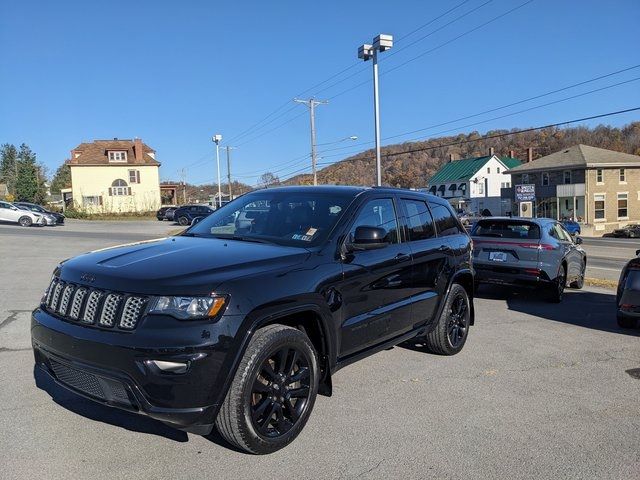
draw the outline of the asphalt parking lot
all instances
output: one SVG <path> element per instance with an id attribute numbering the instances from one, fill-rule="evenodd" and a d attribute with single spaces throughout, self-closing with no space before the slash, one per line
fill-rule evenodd
<path id="1" fill-rule="evenodd" d="M 62 390 L 41 374 L 35 375 L 29 337 L 29 314 L 39 299 L 56 264 L 64 258 L 96 248 L 164 235 L 176 226 L 158 222 L 70 222 L 64 227 L 43 229 L 0 226 L 0 478 L 181 478 L 640 478 L 640 380 L 632 375 L 640 366 L 640 331 L 621 331 L 615 323 L 614 291 L 589 287 L 581 291 L 568 291 L 562 304 L 550 304 L 530 294 L 483 286 L 476 301 L 476 322 L 463 353 L 450 358 L 426 354 L 419 345 L 407 345 L 385 351 L 350 366 L 335 375 L 333 398 L 319 397 L 307 427 L 292 445 L 270 456 L 256 457 L 230 449 L 216 435 L 206 438 L 173 430 L 149 419 L 98 405 Z M 596 256 L 608 261 L 635 249 L 632 243 L 610 244 L 586 241 L 586 248 L 600 249 Z M 601 266 L 618 269 L 618 263 Z"/>

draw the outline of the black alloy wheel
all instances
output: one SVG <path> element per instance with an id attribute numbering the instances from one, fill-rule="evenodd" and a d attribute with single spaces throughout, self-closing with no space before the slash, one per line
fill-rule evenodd
<path id="1" fill-rule="evenodd" d="M 189 219 L 185 216 L 181 216 L 178 220 L 178 223 L 183 226 L 188 226 L 190 223 Z"/>
<path id="2" fill-rule="evenodd" d="M 570 287 L 574 289 L 581 289 L 583 288 L 586 274 L 586 265 L 583 261 L 581 272 L 579 277 L 572 282 L 570 283 Z"/>
<path id="3" fill-rule="evenodd" d="M 468 310 L 467 301 L 461 294 L 457 294 L 452 303 L 449 314 L 449 321 L 447 329 L 447 335 L 452 347 L 457 348 L 463 343 L 467 335 L 468 323 L 468 317 L 467 312 Z"/>
<path id="4" fill-rule="evenodd" d="M 562 301 L 564 290 L 566 286 L 566 267 L 563 265 L 561 265 L 557 277 L 551 285 L 550 300 L 554 303 L 559 303 Z"/>
<path id="5" fill-rule="evenodd" d="M 284 435 L 291 429 L 304 413 L 309 404 L 310 386 L 310 369 L 309 362 L 302 353 L 294 347 L 284 346 L 270 355 L 263 362 L 254 381 L 251 396 L 251 406 L 252 420 L 257 431 L 265 437 L 276 437 Z"/>
<path id="6" fill-rule="evenodd" d="M 464 287 L 460 284 L 454 283 L 451 287 L 440 316 L 437 323 L 433 329 L 423 337 L 427 350 L 433 353 L 443 355 L 454 355 L 461 351 L 466 342 L 468 336 L 471 319 L 471 306 L 469 295 Z"/>
<path id="7" fill-rule="evenodd" d="M 255 332 L 236 371 L 233 381 L 222 404 L 215 422 L 218 432 L 231 444 L 250 453 L 259 454 L 271 453 L 284 447 L 293 441 L 303 429 L 312 411 L 317 393 L 320 374 L 317 354 L 313 345 L 305 333 L 295 328 L 277 324 L 264 327 Z"/>

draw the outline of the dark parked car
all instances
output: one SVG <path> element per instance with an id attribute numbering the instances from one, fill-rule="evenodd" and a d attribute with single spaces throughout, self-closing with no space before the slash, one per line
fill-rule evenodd
<path id="1" fill-rule="evenodd" d="M 430 351 L 444 355 L 457 354 L 463 347 L 474 319 L 471 241 L 446 200 L 408 190 L 328 186 L 272 188 L 249 193 L 229 203 L 178 236 L 92 252 L 60 263 L 39 307 L 32 314 L 31 332 L 36 364 L 66 388 L 96 401 L 152 417 L 180 429 L 207 435 L 215 425 L 223 437 L 237 447 L 253 453 L 270 453 L 287 445 L 300 433 L 310 415 L 318 393 L 331 396 L 333 374 L 346 365 L 410 339 L 425 344 Z M 246 211 L 264 211 L 265 215 L 237 228 L 235 221 Z"/>
<path id="2" fill-rule="evenodd" d="M 51 211 L 39 205 L 33 203 L 27 202 L 13 202 L 16 206 L 27 209 L 31 211 L 43 214 L 47 214 L 53 216 L 57 225 L 63 225 L 66 217 L 62 214 L 57 212 Z"/>
<path id="3" fill-rule="evenodd" d="M 211 206 L 205 205 L 186 205 L 178 208 L 173 212 L 173 220 L 183 226 L 189 226 L 195 218 L 206 217 L 215 211 Z"/>
<path id="4" fill-rule="evenodd" d="M 619 229 L 615 229 L 612 233 L 613 237 L 626 238 L 640 238 L 640 224 L 631 224 Z"/>
<path id="5" fill-rule="evenodd" d="M 581 237 L 572 238 L 560 223 L 552 219 L 540 218 L 518 218 L 495 217 L 478 220 L 471 233 L 474 247 L 474 266 L 476 273 L 476 282 L 532 287 L 546 289 L 552 301 L 560 302 L 567 282 L 571 287 L 579 289 L 583 287 L 587 260 L 585 251 L 580 247 L 582 241 Z"/>
<path id="6" fill-rule="evenodd" d="M 624 328 L 634 328 L 638 326 L 640 322 L 640 250 L 636 250 L 637 257 L 629 261 L 622 270 L 618 285 L 616 298 L 617 302 L 617 319 L 618 325 Z"/>
<path id="7" fill-rule="evenodd" d="M 174 214 L 175 210 L 179 207 L 173 206 L 162 206 L 157 212 L 156 216 L 159 221 L 168 220 L 172 222 L 174 218 Z"/>
<path id="8" fill-rule="evenodd" d="M 579 223 L 575 221 L 571 220 L 564 220 L 561 222 L 567 232 L 573 236 L 582 234 L 581 233 L 581 227 Z"/>

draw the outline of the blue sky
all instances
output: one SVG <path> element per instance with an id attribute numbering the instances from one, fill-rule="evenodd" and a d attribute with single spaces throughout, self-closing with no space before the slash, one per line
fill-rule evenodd
<path id="1" fill-rule="evenodd" d="M 411 33 L 464 0 L 438 1 L 223 1 L 108 1 L 0 2 L 0 143 L 28 143 L 52 173 L 78 143 L 95 139 L 140 137 L 157 151 L 163 180 L 178 179 L 178 170 L 186 166 L 190 183 L 211 183 L 215 178 L 214 150 L 210 135 L 221 132 L 224 143 L 234 144 L 232 172 L 241 180 L 252 184 L 262 172 L 272 170 L 284 178 L 308 165 L 309 129 L 306 108 L 291 101 L 298 94 L 330 100 L 317 109 L 318 143 L 330 143 L 355 134 L 360 139 L 319 147 L 322 162 L 335 161 L 366 147 L 373 138 L 371 67 L 357 60 L 357 47 L 379 33 L 392 33 L 397 39 L 394 49 L 380 56 L 382 138 L 466 116 L 639 64 L 640 1 L 634 0 L 535 0 L 519 9 L 440 48 L 435 48 L 525 2 L 521 0 L 470 0 L 431 24 Z M 640 80 L 553 105 L 473 126 L 466 125 L 639 77 L 640 67 L 621 74 L 504 110 L 382 143 L 429 137 L 449 128 L 452 133 L 539 125 L 640 106 Z M 639 111 L 602 120 L 606 124 L 621 125 L 640 118 Z M 274 116 L 243 135 L 239 135 L 275 111 Z M 324 84 L 309 89 L 346 68 L 352 68 Z"/>

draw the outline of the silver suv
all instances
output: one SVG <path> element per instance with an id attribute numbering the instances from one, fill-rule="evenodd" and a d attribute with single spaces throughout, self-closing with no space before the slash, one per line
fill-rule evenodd
<path id="1" fill-rule="evenodd" d="M 538 219 L 493 217 L 478 220 L 471 233 L 474 244 L 473 251 L 476 283 L 489 283 L 540 288 L 547 291 L 551 300 L 560 303 L 567 282 L 573 288 L 581 289 L 583 285 L 586 267 L 586 253 L 580 246 L 583 240 L 579 237 L 573 238 L 558 221 L 545 218 Z"/>

